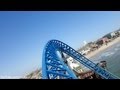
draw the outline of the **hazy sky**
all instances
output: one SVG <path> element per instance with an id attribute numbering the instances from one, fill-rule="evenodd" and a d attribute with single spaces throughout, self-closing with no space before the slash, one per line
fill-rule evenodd
<path id="1" fill-rule="evenodd" d="M 83 45 L 83 41 L 87 41 L 88 42 L 94 40 L 95 40 L 101 37 L 105 34 L 120 28 L 120 12 L 110 12 L 106 11 L 102 12 L 88 11 L 62 11 L 58 12 L 54 11 L 26 11 L 16 12 L 18 11 L 13 12 L 1 11 L 0 14 L 0 76 L 6 75 L 17 76 L 23 75 L 26 73 L 41 67 L 42 57 L 43 48 L 47 42 L 48 41 L 52 39 L 57 39 L 61 41 L 62 41 L 75 49 L 76 49 Z"/>

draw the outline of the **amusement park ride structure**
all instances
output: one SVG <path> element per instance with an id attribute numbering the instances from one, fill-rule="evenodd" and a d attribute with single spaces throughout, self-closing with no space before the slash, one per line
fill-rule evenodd
<path id="1" fill-rule="evenodd" d="M 42 63 L 42 79 L 78 79 L 78 78 L 74 72 L 74 71 L 70 69 L 70 67 L 64 62 L 66 62 L 65 59 L 59 57 L 58 52 L 62 54 L 63 53 L 67 54 L 68 55 L 91 70 L 92 71 L 96 73 L 96 74 L 100 76 L 104 79 L 119 79 L 119 78 L 111 73 L 105 69 L 94 63 L 90 60 L 86 58 L 86 57 L 82 55 L 78 52 L 66 44 L 58 40 L 50 40 L 46 45 L 43 52 Z"/>

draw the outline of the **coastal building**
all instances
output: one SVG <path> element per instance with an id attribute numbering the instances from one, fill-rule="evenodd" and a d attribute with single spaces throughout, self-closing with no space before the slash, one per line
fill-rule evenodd
<path id="1" fill-rule="evenodd" d="M 120 29 L 119 29 L 115 31 L 116 37 L 119 37 L 120 35 Z"/>
<path id="2" fill-rule="evenodd" d="M 112 38 L 114 38 L 116 36 L 115 32 L 112 32 L 110 33 Z"/>
<path id="3" fill-rule="evenodd" d="M 91 50 L 91 46 L 92 42 L 88 43 L 77 51 L 79 52 L 83 55 L 84 55 L 88 54 Z"/>
<path id="4" fill-rule="evenodd" d="M 120 34 L 120 30 L 118 30 L 119 35 Z"/>
<path id="5" fill-rule="evenodd" d="M 79 52 L 83 55 L 85 55 L 89 53 L 90 52 L 90 48 L 86 48 L 81 51 Z"/>
<path id="6" fill-rule="evenodd" d="M 112 39 L 116 37 L 116 32 L 113 32 L 109 33 L 103 36 L 102 38 L 105 38 Z"/>
<path id="7" fill-rule="evenodd" d="M 109 39 L 113 38 L 112 37 L 110 33 L 108 35 L 107 33 L 104 37 L 103 35 L 103 38 L 107 37 Z"/>
<path id="8" fill-rule="evenodd" d="M 86 41 L 83 41 L 84 45 L 84 46 L 88 43 Z"/>
<path id="9" fill-rule="evenodd" d="M 89 43 L 88 43 L 91 50 L 92 51 L 96 50 L 97 48 L 98 50 L 98 46 L 95 42 L 91 42 Z"/>
<path id="10" fill-rule="evenodd" d="M 107 44 L 109 41 L 108 37 L 104 37 L 102 38 L 97 40 L 96 43 L 98 46 L 102 46 L 103 44 Z"/>

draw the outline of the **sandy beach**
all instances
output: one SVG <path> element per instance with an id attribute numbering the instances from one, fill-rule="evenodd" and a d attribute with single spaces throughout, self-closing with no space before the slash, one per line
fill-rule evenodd
<path id="1" fill-rule="evenodd" d="M 88 58 L 89 58 L 95 55 L 101 51 L 102 51 L 117 43 L 120 42 L 120 37 L 117 38 L 110 42 L 106 45 L 101 46 L 99 49 L 92 52 L 86 55 L 84 56 Z"/>

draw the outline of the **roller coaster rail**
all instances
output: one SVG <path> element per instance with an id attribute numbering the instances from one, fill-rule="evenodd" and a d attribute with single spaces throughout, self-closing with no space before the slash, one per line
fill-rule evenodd
<path id="1" fill-rule="evenodd" d="M 46 45 L 43 51 L 42 62 L 42 79 L 77 79 L 76 75 L 74 73 L 67 65 L 68 64 L 65 64 L 63 59 L 59 57 L 58 53 L 56 52 L 61 52 L 65 53 L 73 58 L 85 66 L 93 71 L 97 74 L 101 76 L 102 78 L 107 79 L 119 79 L 119 78 L 111 73 L 105 69 L 92 62 L 92 61 L 88 59 L 84 56 L 82 55 L 78 52 L 66 44 L 58 40 L 50 40 Z"/>

